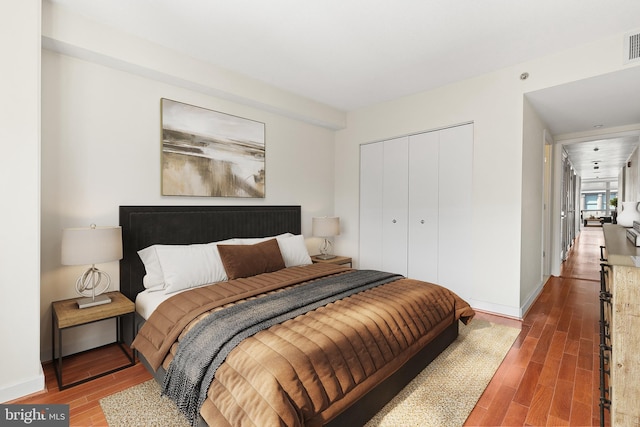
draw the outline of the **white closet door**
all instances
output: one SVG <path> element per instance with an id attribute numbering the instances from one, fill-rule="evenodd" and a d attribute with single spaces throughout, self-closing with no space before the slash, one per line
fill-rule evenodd
<path id="1" fill-rule="evenodd" d="M 382 269 L 382 249 L 383 245 L 382 234 L 383 190 L 383 165 L 384 147 L 383 143 L 373 143 L 360 146 L 360 236 L 359 269 Z"/>
<path id="2" fill-rule="evenodd" d="M 434 283 L 438 283 L 438 244 L 439 214 L 438 210 L 439 198 L 439 131 L 409 136 L 409 198 L 408 251 L 408 273 L 409 277 Z"/>
<path id="3" fill-rule="evenodd" d="M 399 274 L 407 275 L 408 205 L 408 137 L 403 137 L 384 142 L 383 214 L 382 219 L 382 238 L 383 242 L 382 257 L 382 270 Z"/>
<path id="4" fill-rule="evenodd" d="M 439 249 L 438 284 L 447 287 L 463 298 L 470 296 L 472 279 L 472 263 L 470 257 L 472 253 L 471 242 L 472 222 L 472 176 L 473 154 L 473 124 L 446 129 L 440 131 L 439 214 Z"/>

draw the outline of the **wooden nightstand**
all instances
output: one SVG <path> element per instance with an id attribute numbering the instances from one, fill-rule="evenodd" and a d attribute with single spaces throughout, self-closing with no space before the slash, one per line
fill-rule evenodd
<path id="1" fill-rule="evenodd" d="M 115 291 L 104 294 L 110 297 L 113 302 L 106 304 L 82 309 L 78 308 L 77 302 L 78 298 L 69 299 L 52 303 L 52 359 L 59 389 L 62 390 L 134 365 L 136 357 L 133 351 L 129 354 L 123 345 L 121 329 L 122 328 L 121 317 L 128 315 L 134 316 L 135 304 L 119 292 Z M 62 346 L 63 330 L 95 322 L 111 319 L 116 318 L 117 337 L 115 342 L 106 345 L 117 343 L 130 361 L 130 364 L 118 367 L 69 384 L 63 384 L 62 355 Z M 135 322 L 132 321 L 132 329 L 135 336 Z M 56 354 L 56 335 L 58 345 Z"/>
<path id="2" fill-rule="evenodd" d="M 322 259 L 318 258 L 318 255 L 312 255 L 311 259 L 313 263 L 327 263 L 340 265 L 349 264 L 350 267 L 352 267 L 352 258 L 350 257 L 338 256 L 333 257 L 335 258 L 326 259 Z"/>

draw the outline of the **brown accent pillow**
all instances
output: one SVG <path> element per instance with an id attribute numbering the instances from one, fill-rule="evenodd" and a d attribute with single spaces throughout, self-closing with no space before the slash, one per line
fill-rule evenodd
<path id="1" fill-rule="evenodd" d="M 277 271 L 286 267 L 278 244 L 276 239 L 271 239 L 264 242 L 252 245 L 218 245 L 217 247 L 225 270 L 229 279 L 233 279 L 253 276 L 259 274 Z"/>

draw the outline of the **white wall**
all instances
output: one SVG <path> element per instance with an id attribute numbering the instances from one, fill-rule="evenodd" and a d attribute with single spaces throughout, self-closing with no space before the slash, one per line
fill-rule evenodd
<path id="1" fill-rule="evenodd" d="M 539 281 L 540 255 L 538 244 L 531 248 L 526 247 L 522 239 L 531 236 L 538 242 L 542 232 L 542 220 L 523 215 L 523 208 L 542 199 L 542 166 L 523 169 L 523 155 L 536 152 L 534 138 L 524 140 L 524 95 L 529 92 L 623 69 L 622 50 L 623 34 L 569 50 L 444 87 L 350 112 L 346 129 L 336 132 L 336 183 L 335 212 L 348 227 L 337 242 L 336 252 L 356 256 L 358 248 L 358 146 L 363 143 L 470 121 L 474 122 L 473 213 L 468 222 L 459 226 L 470 228 L 470 245 L 461 249 L 461 268 L 472 268 L 474 293 L 469 302 L 476 308 L 519 317 Z M 518 76 L 527 71 L 531 77 L 523 81 Z M 539 137 L 540 151 L 538 157 L 542 155 L 543 138 Z M 523 195 L 525 189 L 541 193 Z M 539 124 L 534 126 L 536 134 L 541 129 Z M 527 114 L 526 121 L 534 116 Z"/>
<path id="2" fill-rule="evenodd" d="M 333 127 L 339 124 L 342 113 L 273 89 L 256 90 L 256 98 L 265 97 L 258 102 L 228 92 L 236 86 L 228 85 L 223 92 L 215 86 L 216 80 L 206 80 L 211 67 L 164 49 L 154 50 L 134 38 L 123 41 L 121 58 L 89 54 L 87 49 L 107 49 L 101 44 L 105 37 L 96 37 L 96 45 L 87 44 L 95 31 L 110 31 L 97 25 L 85 25 L 81 19 L 69 22 L 66 14 L 45 8 L 51 14 L 43 16 L 48 46 L 58 48 L 56 41 L 64 36 L 65 51 L 71 56 L 47 49 L 42 49 L 42 289 L 40 311 L 42 333 L 40 341 L 42 360 L 50 360 L 51 301 L 76 297 L 73 284 L 85 267 L 61 266 L 60 261 L 61 230 L 68 227 L 118 224 L 118 205 L 201 205 L 286 204 L 302 205 L 302 233 L 310 237 L 312 216 L 333 215 L 334 159 Z M 161 197 L 161 144 L 160 101 L 162 97 L 266 123 L 266 195 L 265 199 Z M 67 330 L 63 352 L 69 354 L 111 341 L 115 338 L 114 324 L 104 323 Z M 137 52 L 142 61 L 170 64 L 171 78 L 165 73 L 144 71 L 143 63 L 123 66 L 123 58 L 130 62 Z M 112 276 L 113 288 L 118 289 L 118 262 L 99 265 Z M 312 253 L 317 247 L 318 239 L 309 239 L 308 244 Z M 71 33 L 73 27 L 81 27 L 90 33 Z M 237 86 L 243 88 L 244 79 L 238 76 Z M 55 31 L 64 27 L 64 35 Z M 82 50 L 70 48 L 82 44 Z M 223 82 L 229 84 L 231 75 Z"/>
<path id="3" fill-rule="evenodd" d="M 341 156 L 336 157 L 336 182 L 341 183 L 336 188 L 336 213 L 348 223 L 357 224 L 358 212 L 357 198 L 348 195 L 358 194 L 358 146 L 363 143 L 409 133 L 430 130 L 465 122 L 474 122 L 473 213 L 461 227 L 468 227 L 470 234 L 470 244 L 461 249 L 461 267 L 473 270 L 473 281 L 470 302 L 473 306 L 514 316 L 518 315 L 519 300 L 520 206 L 522 154 L 522 99 L 513 95 L 520 92 L 521 83 L 514 71 L 504 70 L 499 72 L 482 76 L 428 92 L 408 97 L 349 113 L 347 129 L 337 132 L 336 151 L 341 150 Z M 357 254 L 358 230 L 355 226 L 341 235 L 336 253 Z M 495 265 L 498 256 L 500 265 Z"/>
<path id="4" fill-rule="evenodd" d="M 310 236 L 311 216 L 333 214 L 333 131 L 162 83 L 86 61 L 43 50 L 43 72 L 47 77 L 43 80 L 42 197 L 42 359 L 50 359 L 50 303 L 55 300 L 74 297 L 73 283 L 85 267 L 69 267 L 60 265 L 60 245 L 62 228 L 69 227 L 118 224 L 118 206 L 137 204 L 302 204 L 303 233 Z M 161 172 L 160 97 L 168 98 L 266 123 L 266 197 L 262 199 L 163 197 L 160 190 Z M 113 339 L 114 328 L 107 325 L 99 329 L 94 326 L 65 331 L 65 353 L 75 352 Z M 118 262 L 101 266 L 110 274 L 118 289 Z"/>
<path id="5" fill-rule="evenodd" d="M 622 170 L 625 175 L 625 181 L 626 182 L 623 201 L 640 201 L 640 151 L 637 147 L 627 160 L 627 165 L 623 166 Z"/>
<path id="6" fill-rule="evenodd" d="M 276 88 L 265 83 L 197 60 L 191 57 L 118 31 L 111 27 L 103 25 L 87 19 L 64 7 L 44 0 L 42 4 L 42 26 L 43 44 L 46 48 L 106 65 L 148 78 L 227 100 L 332 129 L 343 128 L 346 120 L 344 112 Z"/>
<path id="7" fill-rule="evenodd" d="M 528 100 L 524 98 L 522 175 L 528 178 L 523 180 L 522 187 L 522 215 L 521 240 L 520 299 L 521 315 L 523 315 L 542 289 L 543 284 L 543 246 L 542 223 L 544 215 L 543 205 L 544 201 L 544 149 L 545 125 L 531 106 Z"/>
<path id="8" fill-rule="evenodd" d="M 0 403 L 44 389 L 44 377 L 39 359 L 40 325 L 39 301 L 40 297 L 40 239 L 39 235 L 40 157 L 40 0 L 6 0 L 0 3 L 0 50 L 3 55 L 2 77 L 0 83 L 0 128 L 3 140 L 0 161 L 0 180 L 2 187 L 3 208 L 0 216 L 2 224 L 0 231 L 0 338 L 3 344 L 0 368 Z"/>

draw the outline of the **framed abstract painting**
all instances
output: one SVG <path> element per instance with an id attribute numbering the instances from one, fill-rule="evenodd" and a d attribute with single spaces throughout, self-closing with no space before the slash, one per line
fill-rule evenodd
<path id="1" fill-rule="evenodd" d="M 162 130 L 162 195 L 167 196 L 242 197 L 247 198 L 265 198 L 265 124 L 255 121 L 163 98 L 161 102 Z"/>

